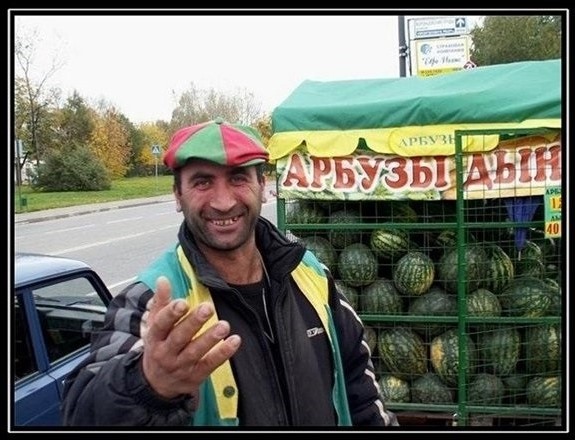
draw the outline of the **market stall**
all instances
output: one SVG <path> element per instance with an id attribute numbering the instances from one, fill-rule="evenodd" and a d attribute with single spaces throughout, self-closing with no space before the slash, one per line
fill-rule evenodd
<path id="1" fill-rule="evenodd" d="M 335 275 L 338 285 L 362 316 L 384 394 L 389 403 L 410 424 L 530 424 L 551 425 L 562 424 L 562 293 L 563 273 L 561 229 L 562 147 L 561 139 L 562 67 L 560 59 L 482 67 L 438 76 L 322 82 L 305 81 L 273 111 L 269 150 L 277 172 L 278 225 L 317 253 Z"/>

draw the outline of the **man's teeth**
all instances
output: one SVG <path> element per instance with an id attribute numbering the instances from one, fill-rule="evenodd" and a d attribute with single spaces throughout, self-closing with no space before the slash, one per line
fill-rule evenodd
<path id="1" fill-rule="evenodd" d="M 220 226 L 226 226 L 234 224 L 238 219 L 238 217 L 234 217 L 234 218 L 222 220 L 214 220 L 211 222 L 215 225 Z"/>

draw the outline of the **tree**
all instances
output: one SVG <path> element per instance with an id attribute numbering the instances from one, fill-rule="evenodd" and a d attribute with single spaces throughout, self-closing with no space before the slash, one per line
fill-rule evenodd
<path id="1" fill-rule="evenodd" d="M 160 145 L 160 153 L 166 150 L 169 140 L 168 135 L 161 125 L 154 123 L 143 123 L 138 126 L 143 140 L 143 146 L 136 160 L 141 169 L 149 175 L 155 170 L 156 163 L 161 164 L 161 157 L 156 157 L 152 152 L 152 145 Z"/>
<path id="2" fill-rule="evenodd" d="M 36 164 L 39 164 L 46 151 L 44 141 L 50 132 L 51 123 L 50 118 L 51 114 L 50 109 L 55 106 L 60 96 L 59 88 L 48 88 L 48 81 L 63 64 L 57 57 L 52 58 L 51 66 L 46 72 L 35 72 L 36 43 L 39 39 L 37 30 L 28 30 L 19 26 L 15 35 L 14 51 L 16 64 L 15 69 L 16 75 L 14 81 L 15 103 L 15 131 L 18 138 L 23 139 L 28 153 L 36 160 Z"/>
<path id="3" fill-rule="evenodd" d="M 94 128 L 92 132 L 89 146 L 92 153 L 102 161 L 109 173 L 112 179 L 125 177 L 128 167 L 128 162 L 132 151 L 129 142 L 129 132 L 126 128 L 120 115 L 114 108 L 110 108 L 102 115 L 97 115 L 94 124 Z"/>
<path id="4" fill-rule="evenodd" d="M 87 146 L 90 140 L 91 133 L 94 127 L 94 121 L 95 115 L 93 110 L 87 106 L 84 100 L 76 90 L 67 100 L 65 105 L 58 113 L 58 124 L 53 127 L 56 134 L 54 149 L 69 148 L 72 146 Z"/>
<path id="5" fill-rule="evenodd" d="M 532 60 L 541 60 L 561 58 L 562 50 L 561 40 L 562 30 L 562 17 L 558 16 L 489 16 L 484 19 L 483 23 L 470 31 L 473 44 L 470 52 L 471 58 L 477 65 L 482 66 Z"/>

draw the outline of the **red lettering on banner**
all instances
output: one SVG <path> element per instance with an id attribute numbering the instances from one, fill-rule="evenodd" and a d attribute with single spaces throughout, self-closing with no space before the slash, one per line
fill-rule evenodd
<path id="1" fill-rule="evenodd" d="M 400 157 L 396 157 L 392 159 L 385 160 L 386 166 L 387 164 L 388 173 L 383 180 L 390 188 L 395 189 L 404 188 L 407 184 L 409 179 L 406 170 L 407 159 Z M 393 179 L 394 175 L 395 172 L 395 179 Z M 393 165 L 395 163 L 398 165 Z"/>
<path id="2" fill-rule="evenodd" d="M 291 161 L 289 161 L 289 168 L 287 173 L 281 184 L 284 188 L 290 188 L 294 186 L 298 188 L 307 188 L 308 184 L 305 166 L 300 155 L 295 154 L 291 156 Z"/>
<path id="3" fill-rule="evenodd" d="M 317 189 L 323 188 L 324 184 L 324 177 L 329 176 L 332 171 L 332 163 L 331 159 L 327 158 L 316 158 L 312 158 L 313 172 L 313 180 L 311 186 Z"/>
<path id="4" fill-rule="evenodd" d="M 511 183 L 514 181 L 516 175 L 515 164 L 513 163 L 509 163 L 505 161 L 508 152 L 504 150 L 500 151 L 495 151 L 494 153 L 496 157 L 496 171 L 494 181 L 496 183 L 502 184 Z"/>
<path id="5" fill-rule="evenodd" d="M 334 189 L 340 189 L 344 190 L 353 188 L 356 184 L 355 173 L 353 169 L 354 158 L 342 158 L 335 162 L 335 180 L 333 186 Z"/>
<path id="6" fill-rule="evenodd" d="M 382 160 L 378 160 L 371 157 L 359 156 L 357 160 L 364 174 L 359 183 L 363 190 L 373 190 L 377 184 L 378 177 L 384 164 Z M 373 162 L 373 165 L 370 163 Z"/>

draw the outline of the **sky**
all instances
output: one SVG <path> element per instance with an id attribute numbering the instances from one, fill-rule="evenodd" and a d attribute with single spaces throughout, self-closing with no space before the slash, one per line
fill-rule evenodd
<path id="1" fill-rule="evenodd" d="M 174 99 L 193 84 L 199 89 L 214 89 L 223 93 L 235 94 L 241 91 L 252 93 L 264 112 L 271 112 L 304 80 L 322 81 L 400 77 L 399 62 L 398 16 L 373 13 L 362 15 L 274 15 L 221 13 L 211 16 L 200 15 L 188 12 L 177 15 L 121 15 L 111 12 L 95 15 L 75 11 L 73 15 L 50 15 L 40 12 L 36 15 L 14 14 L 14 31 L 34 30 L 38 33 L 34 65 L 36 74 L 46 73 L 51 61 L 58 60 L 62 65 L 49 80 L 49 85 L 60 87 L 65 98 L 75 90 L 90 104 L 102 99 L 113 105 L 135 123 L 154 121 L 158 119 L 169 121 L 176 104 Z"/>

